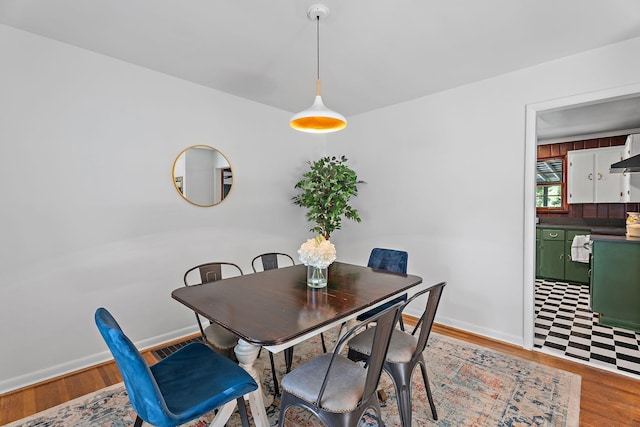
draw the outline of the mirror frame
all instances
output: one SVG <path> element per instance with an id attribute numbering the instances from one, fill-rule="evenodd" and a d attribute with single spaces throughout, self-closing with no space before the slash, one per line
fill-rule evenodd
<path id="1" fill-rule="evenodd" d="M 233 169 L 229 160 L 219 149 L 203 144 L 198 144 L 187 147 L 176 156 L 171 170 L 172 182 L 174 187 L 182 199 L 195 206 L 202 207 L 211 207 L 216 206 L 225 201 L 229 196 L 233 190 Z M 182 188 L 184 184 L 184 177 L 182 176 L 176 177 L 176 171 L 175 173 L 176 166 L 180 158 L 188 151 L 195 148 L 209 149 L 216 152 L 224 158 L 228 166 L 220 170 L 221 174 L 220 181 L 222 186 L 221 193 L 222 197 L 220 201 L 209 205 L 199 204 L 187 198 L 184 194 Z M 231 186 L 225 196 L 224 186 L 225 172 L 230 172 L 232 181 Z"/>

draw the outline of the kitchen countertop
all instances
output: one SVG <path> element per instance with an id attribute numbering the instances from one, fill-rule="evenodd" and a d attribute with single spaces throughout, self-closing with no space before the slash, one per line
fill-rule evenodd
<path id="1" fill-rule="evenodd" d="M 619 236 L 621 235 L 615 235 L 595 234 L 591 234 L 591 240 L 596 241 L 601 240 L 599 241 L 621 242 L 636 243 L 640 243 L 640 237 L 629 237 L 625 235 Z"/>
<path id="2" fill-rule="evenodd" d="M 602 241 L 619 242 L 640 243 L 640 237 L 630 237 L 626 236 L 626 227 L 622 227 L 603 225 L 567 224 L 549 223 L 547 221 L 536 224 L 537 228 L 546 228 L 590 231 L 590 239 L 594 241 L 598 240 Z"/>
<path id="3" fill-rule="evenodd" d="M 602 235 L 622 237 L 626 236 L 626 229 L 625 227 L 588 225 L 578 224 L 557 224 L 542 222 L 537 224 L 537 228 L 551 228 L 560 229 L 583 230 L 588 230 L 593 235 Z"/>

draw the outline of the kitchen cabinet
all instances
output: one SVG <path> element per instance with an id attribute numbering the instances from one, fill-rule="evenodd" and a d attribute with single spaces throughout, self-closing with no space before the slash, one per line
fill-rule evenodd
<path id="1" fill-rule="evenodd" d="M 539 277 L 560 280 L 564 280 L 564 273 L 565 231 L 561 229 L 547 228 L 543 228 L 541 231 L 539 250 L 536 252 L 539 254 L 538 265 Z"/>
<path id="2" fill-rule="evenodd" d="M 599 314 L 599 323 L 606 325 L 640 331 L 640 239 L 620 237 L 619 239 L 593 239 L 591 290 L 591 302 L 592 310 Z"/>
<path id="3" fill-rule="evenodd" d="M 589 283 L 590 264 L 573 260 L 571 254 L 571 249 L 574 238 L 577 235 L 583 235 L 590 234 L 590 231 L 586 230 L 566 230 L 565 233 L 566 238 L 565 243 L 565 271 L 564 275 L 565 281 L 580 283 Z"/>
<path id="4" fill-rule="evenodd" d="M 555 280 L 579 283 L 589 283 L 589 263 L 585 263 L 573 261 L 571 257 L 571 249 L 573 238 L 577 235 L 583 235 L 590 234 L 590 230 L 578 229 L 546 228 L 538 228 L 536 231 L 536 277 Z"/>
<path id="5" fill-rule="evenodd" d="M 625 203 L 624 175 L 619 173 L 609 173 L 610 165 L 623 159 L 624 153 L 624 146 L 616 146 L 591 149 L 567 151 L 567 200 L 568 204 L 583 203 Z"/>

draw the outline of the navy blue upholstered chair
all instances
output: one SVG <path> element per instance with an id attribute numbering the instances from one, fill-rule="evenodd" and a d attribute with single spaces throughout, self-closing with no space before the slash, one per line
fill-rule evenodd
<path id="1" fill-rule="evenodd" d="M 405 303 L 405 307 L 413 301 L 427 292 L 429 293 L 425 309 L 420 319 L 423 325 L 417 338 L 412 334 L 397 329 L 393 331 L 383 368 L 389 375 L 393 382 L 397 397 L 398 405 L 402 426 L 412 427 L 412 383 L 411 378 L 416 365 L 420 366 L 423 379 L 434 421 L 438 419 L 427 375 L 423 353 L 426 347 L 427 343 L 442 293 L 446 283 L 442 282 L 417 293 Z M 348 344 L 349 349 L 348 358 L 354 361 L 366 361 L 375 350 L 374 337 L 372 330 L 366 330 L 353 338 Z"/>
<path id="2" fill-rule="evenodd" d="M 371 252 L 367 266 L 375 269 L 388 271 L 398 273 L 407 274 L 408 252 L 399 250 L 380 248 L 374 248 Z M 357 317 L 357 321 L 362 321 L 370 317 L 380 311 L 398 302 L 403 302 L 407 300 L 407 295 L 405 294 L 387 303 L 364 313 Z M 404 324 L 401 315 L 399 320 L 401 329 L 404 330 Z"/>
<path id="3" fill-rule="evenodd" d="M 214 409 L 234 400 L 237 402 L 243 426 L 249 426 L 248 418 L 243 396 L 257 389 L 257 385 L 253 378 L 243 369 L 227 358 L 215 352 L 205 344 L 200 342 L 189 344 L 154 365 L 149 366 L 109 312 L 102 307 L 95 311 L 95 323 L 111 352 L 122 376 L 131 404 L 137 415 L 134 426 L 139 427 L 143 421 L 155 426 L 166 427 L 178 426 L 208 413 Z"/>
<path id="4" fill-rule="evenodd" d="M 392 334 L 402 305 L 398 303 L 360 323 L 346 333 L 338 342 L 333 353 L 325 353 L 296 368 L 282 379 L 283 392 L 280 407 L 279 426 L 283 426 L 287 410 L 293 406 L 304 408 L 314 414 L 325 426 L 356 427 L 367 409 L 374 409 L 379 421 L 379 425 L 383 425 L 378 397 L 376 392 Z M 347 341 L 371 322 L 375 322 L 375 328 L 368 329 L 373 333 L 373 350 L 366 367 L 352 361 L 340 354 Z"/>

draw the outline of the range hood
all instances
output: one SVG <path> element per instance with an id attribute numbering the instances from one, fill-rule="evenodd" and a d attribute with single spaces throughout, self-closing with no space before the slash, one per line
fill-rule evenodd
<path id="1" fill-rule="evenodd" d="M 616 163 L 611 164 L 610 169 L 610 173 L 640 172 L 640 154 L 634 156 L 621 161 Z"/>

